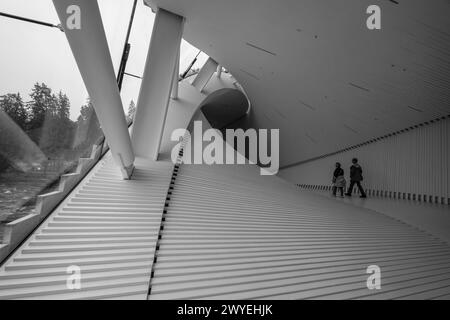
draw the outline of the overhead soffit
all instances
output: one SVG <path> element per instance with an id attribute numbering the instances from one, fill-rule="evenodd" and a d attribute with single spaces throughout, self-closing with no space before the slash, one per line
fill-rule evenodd
<path id="1" fill-rule="evenodd" d="M 280 129 L 280 159 L 282 166 L 328 153 L 429 120 L 450 114 L 450 2 L 445 0 L 372 1 L 358 0 L 325 1 L 311 0 L 182 0 L 145 0 L 153 8 L 160 7 L 186 17 L 184 38 L 227 68 L 243 86 L 252 102 L 255 126 Z M 381 30 L 368 30 L 366 26 L 366 9 L 372 3 L 381 7 Z"/>

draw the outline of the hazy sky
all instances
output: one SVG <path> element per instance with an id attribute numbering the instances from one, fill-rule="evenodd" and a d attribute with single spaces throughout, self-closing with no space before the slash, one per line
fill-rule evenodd
<path id="1" fill-rule="evenodd" d="M 0 95 L 20 92 L 25 102 L 30 99 L 28 95 L 35 82 L 44 82 L 57 93 L 60 89 L 67 94 L 71 103 L 71 117 L 74 121 L 78 117 L 80 106 L 86 102 L 87 93 L 64 33 L 56 29 L 15 20 L 0 16 L 0 41 L 1 45 L 0 54 Z M 113 62 L 116 73 L 119 66 L 132 6 L 134 0 L 98 0 Z M 149 7 L 143 6 L 143 1 L 139 0 L 130 39 L 131 49 L 126 71 L 133 74 L 142 75 L 153 25 L 154 15 Z M 51 0 L 0 0 L 0 11 L 56 24 L 60 23 Z M 125 75 L 121 96 L 126 111 L 131 100 L 137 101 L 141 80 Z M 180 70 L 184 70 L 196 55 L 198 50 L 183 40 L 181 47 L 180 64 Z M 195 66 L 199 66 L 206 61 L 206 55 L 202 54 Z"/>

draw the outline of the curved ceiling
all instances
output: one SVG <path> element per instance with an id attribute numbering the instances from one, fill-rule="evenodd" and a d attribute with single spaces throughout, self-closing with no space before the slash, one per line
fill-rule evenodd
<path id="1" fill-rule="evenodd" d="M 245 95 L 241 91 L 237 89 L 224 88 L 216 91 L 209 95 L 202 103 L 201 109 L 203 114 L 210 124 L 212 128 L 222 129 L 232 124 L 246 116 L 249 108 L 248 101 Z"/>
<path id="2" fill-rule="evenodd" d="M 282 166 L 298 162 L 329 153 L 426 121 L 448 115 L 450 110 L 450 0 L 338 0 L 181 0 L 144 0 L 153 8 L 160 7 L 186 17 L 184 38 L 213 58 L 230 71 L 245 89 L 251 101 L 255 127 L 280 129 L 280 161 Z M 373 3 L 381 7 L 381 30 L 368 30 L 366 8 Z"/>

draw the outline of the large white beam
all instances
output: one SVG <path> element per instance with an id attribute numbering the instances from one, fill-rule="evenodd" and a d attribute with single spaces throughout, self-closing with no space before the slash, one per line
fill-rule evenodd
<path id="1" fill-rule="evenodd" d="M 124 179 L 130 179 L 134 165 L 134 155 L 116 79 L 98 4 L 96 0 L 52 0 L 55 7 L 71 49 L 99 120 L 101 126 L 110 147 L 115 162 L 121 169 Z"/>
<path id="2" fill-rule="evenodd" d="M 222 70 L 223 69 L 221 65 L 218 65 L 217 68 L 217 77 L 220 78 L 221 78 Z"/>
<path id="3" fill-rule="evenodd" d="M 217 69 L 218 65 L 218 63 L 211 58 L 208 58 L 208 59 L 203 66 L 191 84 L 195 87 L 201 92 L 207 84 L 214 73 Z"/>
<path id="4" fill-rule="evenodd" d="M 137 105 L 135 119 L 132 131 L 132 142 L 136 155 L 157 160 L 169 101 L 174 77 L 174 71 L 176 64 L 182 36 L 184 19 L 180 16 L 159 8 L 156 14 L 152 34 Z"/>

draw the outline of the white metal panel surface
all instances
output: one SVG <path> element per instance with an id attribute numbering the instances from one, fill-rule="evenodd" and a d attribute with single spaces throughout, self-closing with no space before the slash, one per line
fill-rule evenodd
<path id="1" fill-rule="evenodd" d="M 280 128 L 280 165 L 284 166 L 333 152 L 426 121 L 448 115 L 450 111 L 450 18 L 450 7 L 447 0 L 372 1 L 368 0 L 355 1 L 351 0 L 329 1 L 301 0 L 144 0 L 155 9 L 160 7 L 185 17 L 184 39 L 225 67 L 244 88 L 253 106 L 250 118 L 253 128 Z M 368 7 L 375 4 L 381 8 L 381 30 L 368 30 L 366 24 Z"/>
<path id="2" fill-rule="evenodd" d="M 0 270 L 0 299 L 116 299 L 146 299 L 150 284 L 150 299 L 283 299 L 432 298 L 443 298 L 450 294 L 450 247 L 441 240 L 376 212 L 333 201 L 320 196 L 304 192 L 276 177 L 259 175 L 259 167 L 247 165 L 177 165 L 173 172 L 171 163 L 138 160 L 133 180 L 124 182 L 108 157 L 96 167 L 73 193 L 16 252 Z M 381 267 L 381 290 L 369 290 L 366 285 L 368 276 L 366 270 L 371 264 Z M 81 290 L 69 290 L 67 286 L 67 266 L 81 266 Z"/>
<path id="3" fill-rule="evenodd" d="M 410 297 L 433 298 L 450 293 L 450 249 L 448 245 L 432 236 L 374 211 L 354 207 L 299 190 L 278 178 L 259 175 L 259 169 L 249 165 L 181 165 L 175 174 L 170 193 L 170 200 L 163 217 L 163 228 L 158 245 L 151 283 L 150 299 L 303 299 L 406 298 Z M 381 268 L 382 290 L 368 290 L 366 268 L 371 265 L 377 265 Z"/>
<path id="4" fill-rule="evenodd" d="M 146 298 L 159 228 L 173 164 L 168 162 L 154 162 L 137 158 L 132 180 L 122 180 L 119 170 L 114 166 L 111 156 L 107 155 L 72 193 L 5 263 L 0 270 L 0 299 L 57 299 Z M 69 266 L 79 266 L 81 271 L 81 289 L 70 289 L 66 284 L 71 273 L 66 272 Z"/>
<path id="5" fill-rule="evenodd" d="M 349 181 L 349 169 L 352 157 L 357 157 L 363 169 L 364 187 L 383 195 L 398 198 L 445 204 L 450 204 L 450 173 L 449 169 L 450 157 L 450 118 L 445 118 L 393 135 L 359 147 L 281 170 L 279 176 L 300 185 L 319 186 L 330 186 L 335 162 L 340 162 L 345 172 L 345 176 Z"/>

